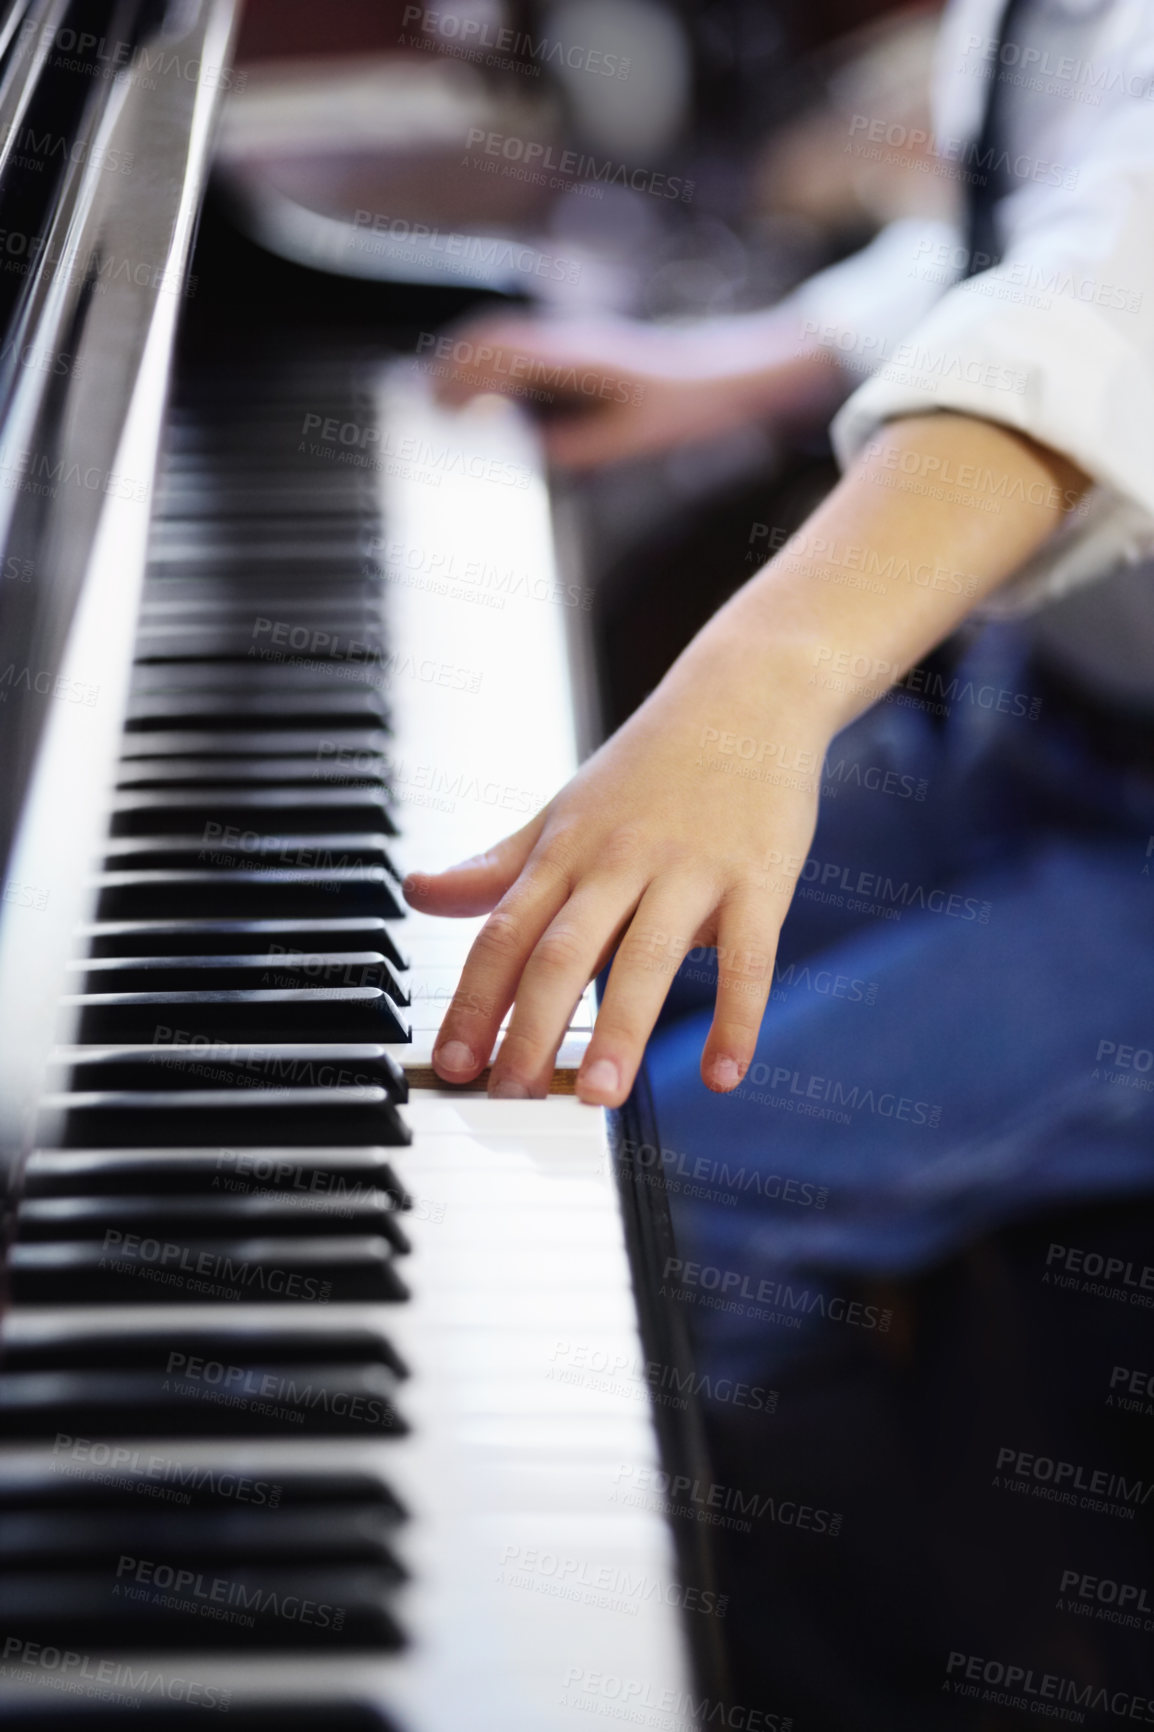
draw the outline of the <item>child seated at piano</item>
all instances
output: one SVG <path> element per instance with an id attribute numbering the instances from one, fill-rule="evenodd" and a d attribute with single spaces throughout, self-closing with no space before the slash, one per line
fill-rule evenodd
<path id="1" fill-rule="evenodd" d="M 625 321 L 485 319 L 471 329 L 469 376 L 441 385 L 449 398 L 505 387 L 532 366 L 584 366 L 628 387 L 595 411 L 550 422 L 543 435 L 554 462 L 579 468 L 627 460 L 758 420 L 784 432 L 828 421 L 843 477 L 809 519 L 711 619 L 644 703 L 531 822 L 477 859 L 407 882 L 409 900 L 433 914 L 488 915 L 439 1038 L 435 1067 L 447 1082 L 469 1082 L 488 1064 L 505 1011 L 514 1007 L 487 1085 L 499 1097 L 543 1096 L 572 1009 L 588 980 L 613 961 L 577 1086 L 583 1101 L 612 1107 L 625 1101 L 663 1006 L 683 1012 L 674 1068 L 679 1115 L 696 1128 L 711 1096 L 750 1098 L 847 1006 L 770 993 L 783 970 L 820 950 L 834 977 L 875 982 L 877 1010 L 840 1039 L 847 1080 L 877 1064 L 879 1093 L 930 1104 L 945 1126 L 960 1087 L 968 1092 L 956 1123 L 992 1127 L 1029 1099 L 1043 1116 L 1071 1073 L 1088 1077 L 1099 1040 L 1138 1041 L 1125 961 L 1154 930 L 1146 845 L 1154 830 L 1154 781 L 1133 773 L 1154 743 L 1154 615 L 1149 576 L 1131 563 L 1154 543 L 1154 6 L 1014 5 L 1005 30 L 1035 33 L 1072 65 L 1118 65 L 1096 106 L 1013 88 L 995 75 L 1014 39 L 991 40 L 980 0 L 958 0 L 942 24 L 936 130 L 943 167 L 955 161 L 970 195 L 969 230 L 906 219 L 766 312 L 668 330 Z M 966 619 L 980 623 L 961 662 L 928 675 L 919 663 Z M 700 1083 L 688 1071 L 691 1042 L 700 1043 Z M 490 377 L 478 376 L 478 348 L 492 352 Z M 680 971 L 705 946 L 717 959 Z M 855 764 L 835 788 L 830 766 Z M 1030 630 L 998 622 L 1030 614 Z"/>
<path id="2" fill-rule="evenodd" d="M 476 860 L 408 881 L 409 900 L 437 914 L 489 913 L 434 1056 L 446 1081 L 470 1081 L 489 1061 L 506 1008 L 514 1012 L 491 1066 L 492 1095 L 542 1096 L 572 1007 L 589 978 L 613 961 L 577 1089 L 585 1101 L 614 1107 L 629 1095 L 643 1055 L 677 1246 L 660 1293 L 684 1301 L 697 1366 L 722 1387 L 782 1391 L 773 1433 L 719 1398 L 705 1401 L 713 1479 L 850 1513 L 834 1562 L 777 1529 L 719 1538 L 734 1591 L 727 1637 L 749 1680 L 808 1725 L 945 1725 L 941 1661 L 951 1650 L 1022 1655 L 1042 1670 L 1131 1677 L 1133 1636 L 1086 1635 L 1075 1662 L 1050 1567 L 1088 1544 L 1095 1516 L 1007 1499 L 990 1487 L 995 1438 L 1055 1458 L 1138 1464 L 1145 1446 L 1100 1412 L 1109 1366 L 1139 1364 L 1142 1321 L 1129 1304 L 1051 1295 L 1091 1245 L 1101 1268 L 1147 1265 L 1154 1136 L 1149 968 L 1154 936 L 1154 3 L 1012 0 L 992 38 L 989 0 L 957 0 L 944 13 L 935 124 L 939 162 L 969 182 L 969 227 L 905 220 L 768 312 L 671 331 L 623 322 L 488 320 L 472 329 L 471 379 L 447 383 L 449 397 L 478 389 L 477 349 L 492 351 L 491 389 L 531 370 L 582 366 L 629 387 L 603 408 L 543 428 L 554 461 L 577 468 L 619 462 L 760 420 L 784 435 L 828 419 L 843 477 L 805 523 L 711 619 L 629 720 L 530 823 Z"/>

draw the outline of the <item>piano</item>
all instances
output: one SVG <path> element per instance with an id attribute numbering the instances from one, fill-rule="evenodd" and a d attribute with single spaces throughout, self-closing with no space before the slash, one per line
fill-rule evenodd
<path id="1" fill-rule="evenodd" d="M 18 0 L 0 34 L 0 219 L 16 269 L 1 274 L 0 718 L 5 768 L 0 810 L 0 1151 L 5 1214 L 0 1380 L 0 1714 L 18 1732 L 199 1726 L 225 1710 L 236 1732 L 549 1732 L 606 1717 L 673 1729 L 714 1722 L 724 1701 L 723 1607 L 698 1533 L 665 1525 L 675 1473 L 705 1471 L 693 1409 L 667 1391 L 688 1350 L 652 1298 L 670 1230 L 658 1185 L 631 1185 L 621 1148 L 644 1124 L 581 1107 L 571 1091 L 593 1004 L 579 1007 L 547 1101 L 503 1102 L 436 1084 L 430 1047 L 477 923 L 423 919 L 402 903 L 400 873 L 463 858 L 523 821 L 574 770 L 592 728 L 588 595 L 561 564 L 533 430 L 508 404 L 441 411 L 399 339 L 280 319 L 258 301 L 237 313 L 241 340 L 218 353 L 186 339 L 207 268 L 194 249 L 235 23 L 233 0 Z M 69 148 L 22 168 L 16 146 L 50 117 Z"/>

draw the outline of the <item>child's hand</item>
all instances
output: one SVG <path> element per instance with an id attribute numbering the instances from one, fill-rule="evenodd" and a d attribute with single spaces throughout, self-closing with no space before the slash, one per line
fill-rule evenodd
<path id="1" fill-rule="evenodd" d="M 719 947 L 717 1010 L 702 1058 L 702 1077 L 713 1090 L 731 1091 L 749 1067 L 769 992 L 778 935 L 814 830 L 820 768 L 828 739 L 796 691 L 771 692 L 757 705 L 734 694 L 760 688 L 741 679 L 732 657 L 714 658 L 698 642 L 651 698 L 531 823 L 477 859 L 438 874 L 411 876 L 404 887 L 409 903 L 428 913 L 464 916 L 494 910 L 475 942 L 438 1038 L 433 1064 L 447 1082 L 471 1081 L 488 1061 L 506 1010 L 514 1004 L 513 1017 L 493 1064 L 489 1092 L 502 1096 L 545 1096 L 558 1050 L 580 994 L 615 951 L 609 983 L 576 1084 L 582 1100 L 608 1106 L 625 1101 L 677 966 L 695 944 Z"/>
<path id="2" fill-rule="evenodd" d="M 544 446 L 551 461 L 567 468 L 586 469 L 649 455 L 708 439 L 752 420 L 772 421 L 778 413 L 795 407 L 800 386 L 824 404 L 834 384 L 834 371 L 826 364 L 798 358 L 798 341 L 787 319 L 756 339 L 737 319 L 670 328 L 612 319 L 539 320 L 492 314 L 439 337 L 421 362 L 430 367 L 441 401 L 459 403 L 480 392 L 499 392 L 513 397 L 541 416 Z"/>

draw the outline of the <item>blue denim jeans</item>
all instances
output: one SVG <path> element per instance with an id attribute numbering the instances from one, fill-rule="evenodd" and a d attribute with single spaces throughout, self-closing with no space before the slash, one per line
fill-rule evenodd
<path id="1" fill-rule="evenodd" d="M 915 1269 L 982 1228 L 1045 1204 L 1154 1184 L 1154 769 L 1105 762 L 1073 718 L 1038 698 L 1037 681 L 1011 627 L 989 628 L 952 676 L 955 696 L 944 718 L 901 687 L 835 740 L 827 756 L 816 838 L 782 935 L 773 991 L 750 1072 L 734 1095 L 719 1098 L 701 1084 L 697 1065 L 710 1018 L 716 971 L 711 952 L 695 952 L 681 969 L 646 1061 L 685 1254 L 786 1258 L 873 1271 Z M 823 1190 L 822 1207 L 768 1195 L 752 1175 L 790 1179 Z M 735 1194 L 712 1170 L 719 1161 L 746 1175 Z"/>
<path id="2" fill-rule="evenodd" d="M 754 1065 L 733 1096 L 713 1096 L 698 1077 L 716 973 L 708 952 L 683 965 L 646 1058 L 658 1138 L 631 1153 L 634 1168 L 664 1171 L 677 1241 L 660 1292 L 683 1311 L 692 1339 L 714 1484 L 696 1497 L 714 1527 L 739 1697 L 813 1732 L 975 1732 L 1027 1723 L 1020 1710 L 963 1691 L 973 1655 L 1154 1693 L 1149 1638 L 1121 1625 L 1079 1623 L 1060 1606 L 1068 1570 L 1128 1583 L 1154 1581 L 1154 1499 L 1117 1518 L 1076 1502 L 1041 1501 L 1052 1488 L 1016 1472 L 1024 1456 L 1122 1472 L 1153 1488 L 1154 1422 L 1108 1402 L 1115 1368 L 1154 1364 L 1154 1069 L 1154 769 L 1045 683 L 1013 626 L 985 629 L 957 669 L 943 715 L 900 688 L 837 739 L 828 753 L 816 839 L 785 928 Z"/>

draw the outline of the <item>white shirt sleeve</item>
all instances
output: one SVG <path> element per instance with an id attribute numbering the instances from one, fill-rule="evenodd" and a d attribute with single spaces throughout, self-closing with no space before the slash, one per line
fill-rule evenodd
<path id="1" fill-rule="evenodd" d="M 1041 179 L 1030 178 L 1030 160 L 1014 165 L 1022 178 L 999 210 L 1006 242 L 1001 265 L 945 290 L 838 413 L 832 431 L 836 454 L 843 465 L 859 452 L 889 418 L 937 409 L 978 415 L 1026 433 L 1070 458 L 1091 477 L 1094 489 L 1051 541 L 985 611 L 1017 612 L 1154 551 L 1154 81 L 1154 4 L 1127 5 L 1131 33 L 1123 56 L 1128 92 L 1109 112 L 1086 110 L 1063 130 L 1070 153 L 1063 162 L 1048 161 Z M 954 477 L 962 489 L 968 482 L 978 508 L 998 509 L 998 476 Z M 958 275 L 957 237 L 938 256 L 942 269 Z M 891 262 L 896 278 L 917 266 L 910 248 Z M 925 237 L 913 242 L 925 257 Z"/>
<path id="2" fill-rule="evenodd" d="M 959 233 L 946 221 L 913 217 L 892 221 L 863 249 L 808 279 L 788 297 L 801 322 L 803 339 L 820 343 L 850 376 L 866 377 L 895 352 L 908 332 L 930 311 L 957 274 L 956 269 L 947 274 L 927 262 L 957 253 Z"/>

